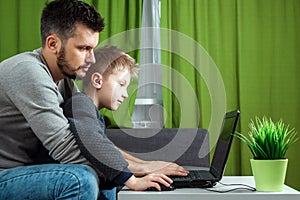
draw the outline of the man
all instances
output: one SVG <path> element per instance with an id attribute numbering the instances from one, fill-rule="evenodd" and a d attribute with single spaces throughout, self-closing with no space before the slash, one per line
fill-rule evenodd
<path id="1" fill-rule="evenodd" d="M 69 127 L 68 122 L 59 106 L 71 92 L 68 87 L 73 85 L 69 78 L 84 76 L 91 64 L 95 62 L 93 50 L 98 43 L 99 34 L 104 28 L 103 20 L 98 12 L 92 7 L 85 3 L 75 0 L 54 0 L 44 8 L 41 19 L 42 48 L 34 51 L 19 54 L 0 63 L 0 82 L 1 88 L 0 97 L 0 170 L 0 199 L 97 199 L 99 193 L 97 176 L 92 168 L 85 165 L 73 165 L 88 163 L 79 151 Z M 100 192 L 100 198 L 107 199 L 115 199 L 115 190 Z M 54 163 L 54 161 L 62 164 L 42 164 L 45 163 Z M 62 96 L 59 89 L 63 92 Z"/>
<path id="2" fill-rule="evenodd" d="M 0 199 L 95 199 L 99 198 L 108 199 L 115 199 L 115 190 L 99 191 L 98 184 L 100 184 L 97 175 L 80 151 L 73 136 L 68 121 L 64 116 L 60 104 L 72 94 L 72 90 L 77 91 L 70 79 L 77 77 L 84 77 L 91 64 L 95 63 L 93 51 L 98 42 L 99 34 L 104 28 L 103 20 L 98 12 L 92 7 L 87 4 L 77 0 L 54 0 L 44 8 L 41 19 L 42 48 L 14 56 L 0 63 L 0 185 Z M 170 174 L 177 173 L 178 166 L 172 164 L 165 167 L 160 170 Z"/>

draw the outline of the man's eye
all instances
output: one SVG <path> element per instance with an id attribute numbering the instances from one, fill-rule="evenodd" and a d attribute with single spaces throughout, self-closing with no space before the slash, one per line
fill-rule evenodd
<path id="1" fill-rule="evenodd" d="M 89 51 L 89 47 L 81 47 L 80 49 L 83 51 Z"/>

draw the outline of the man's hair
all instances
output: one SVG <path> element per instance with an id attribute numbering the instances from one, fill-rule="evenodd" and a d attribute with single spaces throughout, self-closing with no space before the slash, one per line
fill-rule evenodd
<path id="1" fill-rule="evenodd" d="M 93 73 L 97 72 L 103 75 L 104 76 L 120 71 L 127 69 L 132 77 L 136 77 L 137 75 L 138 70 L 137 65 L 135 59 L 134 59 L 123 51 L 115 46 L 106 46 L 99 48 L 95 49 L 94 53 L 96 61 L 96 63 L 92 64 L 83 80 L 83 84 L 85 88 L 89 84 L 90 78 Z"/>
<path id="2" fill-rule="evenodd" d="M 81 23 L 85 25 L 89 28 L 95 31 L 101 32 L 104 27 L 104 22 L 98 11 L 93 7 L 88 4 L 78 0 L 54 0 L 46 5 L 46 6 L 43 10 L 41 18 L 41 24 L 40 31 L 41 29 L 42 46 L 46 45 L 45 44 L 46 38 L 50 35 L 54 33 L 63 41 L 68 39 L 73 36 L 76 26 L 76 24 Z"/>

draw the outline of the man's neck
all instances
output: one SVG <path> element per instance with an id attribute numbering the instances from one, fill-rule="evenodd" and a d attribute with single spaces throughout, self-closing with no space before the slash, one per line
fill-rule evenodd
<path id="1" fill-rule="evenodd" d="M 64 78 L 65 78 L 61 71 L 57 65 L 56 61 L 56 57 L 54 57 L 54 55 L 47 53 L 47 51 L 42 49 L 42 55 L 50 72 L 54 82 L 57 84 L 58 84 L 58 82 Z"/>

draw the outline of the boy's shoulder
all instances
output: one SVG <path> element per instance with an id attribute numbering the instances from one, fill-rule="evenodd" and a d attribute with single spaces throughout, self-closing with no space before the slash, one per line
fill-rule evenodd
<path id="1" fill-rule="evenodd" d="M 82 92 L 76 92 L 75 95 L 74 93 L 70 99 L 88 99 L 89 97 L 85 94 Z"/>
<path id="2" fill-rule="evenodd" d="M 90 97 L 85 94 L 81 92 L 77 92 L 70 98 L 66 100 L 65 101 L 61 106 L 64 111 L 65 116 L 69 116 L 71 114 L 76 110 L 84 110 L 88 112 L 94 111 L 96 108 L 96 107 Z"/>

